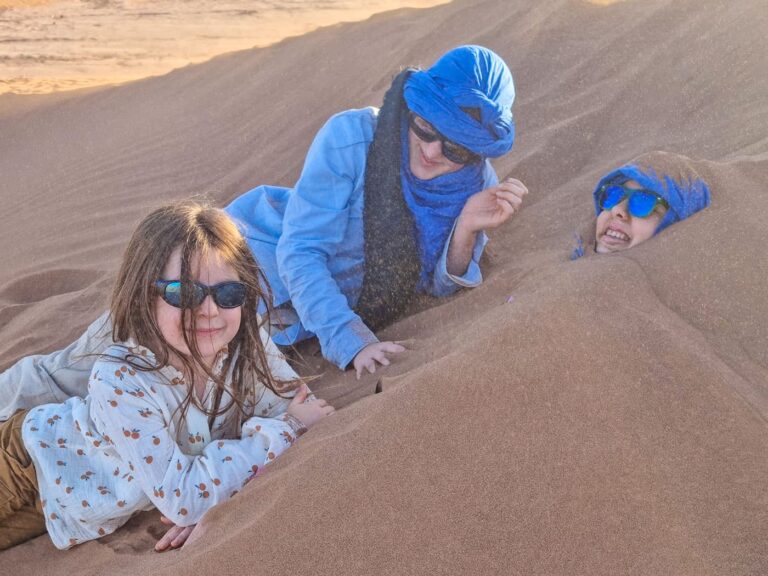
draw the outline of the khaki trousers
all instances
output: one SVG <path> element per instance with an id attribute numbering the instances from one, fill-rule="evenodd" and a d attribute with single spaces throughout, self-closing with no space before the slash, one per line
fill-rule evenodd
<path id="1" fill-rule="evenodd" d="M 35 469 L 22 440 L 21 429 L 27 410 L 17 412 L 7 421 L 0 424 L 0 550 L 4 550 L 46 532 L 45 522 L 39 497 Z"/>

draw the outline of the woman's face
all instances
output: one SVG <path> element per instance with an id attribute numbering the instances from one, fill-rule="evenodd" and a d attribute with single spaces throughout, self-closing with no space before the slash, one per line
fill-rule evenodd
<path id="1" fill-rule="evenodd" d="M 427 142 L 419 138 L 411 128 L 408 132 L 409 158 L 409 164 L 411 172 L 415 177 L 424 180 L 429 180 L 445 174 L 455 172 L 461 169 L 463 165 L 450 161 L 443 155 L 442 148 L 442 143 L 439 139 L 432 142 Z"/>
<path id="2" fill-rule="evenodd" d="M 236 335 L 239 329 L 241 320 L 241 307 L 233 308 L 219 308 L 209 294 L 199 306 L 185 313 L 195 315 L 196 324 L 194 333 L 188 333 L 190 339 L 194 338 L 201 355 L 208 366 L 212 366 L 217 355 Z M 184 311 L 169 304 L 158 295 L 156 301 L 155 316 L 162 335 L 166 342 L 185 354 L 190 354 L 184 340 L 182 318 Z M 210 286 L 229 281 L 238 281 L 239 277 L 233 268 L 221 259 L 218 252 L 214 251 L 206 258 L 194 257 L 192 264 L 193 278 L 198 282 Z M 181 273 L 181 251 L 178 247 L 171 255 L 163 272 L 163 280 L 179 280 Z M 181 365 L 176 365 L 172 359 L 171 363 L 181 369 Z"/>
<path id="3" fill-rule="evenodd" d="M 664 207 L 658 207 L 648 216 L 644 218 L 632 216 L 627 209 L 628 200 L 626 198 L 610 209 L 602 211 L 597 217 L 596 226 L 596 242 L 595 251 L 600 254 L 626 250 L 643 242 L 653 237 L 666 211 Z M 643 188 L 636 182 L 631 180 L 625 183 L 625 188 L 636 189 Z"/>

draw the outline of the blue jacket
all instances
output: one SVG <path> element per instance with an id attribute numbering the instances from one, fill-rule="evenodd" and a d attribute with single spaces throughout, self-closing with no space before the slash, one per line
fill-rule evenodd
<path id="1" fill-rule="evenodd" d="M 276 343 L 286 345 L 317 335 L 325 358 L 344 369 L 364 346 L 379 340 L 352 309 L 360 297 L 364 273 L 363 188 L 366 159 L 376 126 L 378 109 L 370 107 L 340 113 L 330 118 L 316 136 L 308 152 L 301 175 L 293 189 L 262 185 L 238 197 L 225 209 L 240 225 L 257 261 L 261 264 L 272 290 L 274 307 L 291 305 L 301 320 L 271 335 Z M 472 260 L 464 276 L 457 277 L 447 273 L 446 260 L 449 237 L 437 266 L 428 292 L 435 296 L 447 296 L 462 287 L 473 287 L 483 282 L 478 262 L 488 239 L 482 232 L 477 238 Z M 485 162 L 485 188 L 497 184 L 499 180 L 489 162 Z"/>

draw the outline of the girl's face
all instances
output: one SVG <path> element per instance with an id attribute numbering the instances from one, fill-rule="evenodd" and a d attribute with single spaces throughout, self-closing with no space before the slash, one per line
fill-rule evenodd
<path id="1" fill-rule="evenodd" d="M 212 366 L 218 354 L 236 335 L 239 329 L 241 320 L 241 307 L 233 308 L 221 308 L 216 305 L 211 295 L 207 295 L 201 305 L 185 313 L 195 315 L 196 331 L 187 335 L 190 340 L 194 339 L 206 365 Z M 183 337 L 182 316 L 184 311 L 165 302 L 161 297 L 157 296 L 155 303 L 155 315 L 157 323 L 166 342 L 185 354 L 190 354 Z M 192 259 L 192 278 L 202 284 L 210 286 L 229 281 L 238 281 L 239 277 L 233 268 L 221 259 L 218 252 L 214 251 L 204 259 L 197 256 Z M 173 251 L 163 271 L 162 280 L 179 280 L 181 275 L 181 249 L 177 248 Z"/>
<path id="2" fill-rule="evenodd" d="M 461 169 L 463 165 L 453 162 L 444 156 L 442 150 L 442 142 L 439 140 L 428 142 L 419 138 L 411 128 L 408 132 L 409 160 L 409 166 L 412 174 L 417 178 L 424 180 L 429 180 L 445 174 L 455 172 Z"/>
<path id="3" fill-rule="evenodd" d="M 658 207 L 646 218 L 634 217 L 628 211 L 628 200 L 624 199 L 612 208 L 608 210 L 604 210 L 597 216 L 596 227 L 596 242 L 595 251 L 602 254 L 626 250 L 643 242 L 653 237 L 666 211 L 663 207 Z M 625 183 L 625 188 L 636 189 L 642 188 L 637 182 L 631 180 Z"/>

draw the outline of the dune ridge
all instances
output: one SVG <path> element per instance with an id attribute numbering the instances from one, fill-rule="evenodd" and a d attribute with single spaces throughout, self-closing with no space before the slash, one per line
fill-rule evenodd
<path id="1" fill-rule="evenodd" d="M 102 310 L 121 250 L 136 221 L 159 201 L 207 192 L 221 205 L 258 183 L 292 184 L 312 136 L 329 115 L 344 108 L 377 105 L 401 65 L 428 65 L 446 49 L 466 41 L 487 45 L 506 58 L 515 76 L 518 139 L 511 154 L 495 163 L 499 175 L 520 177 L 531 189 L 526 207 L 511 225 L 491 236 L 482 286 L 442 302 L 427 302 L 412 315 L 384 331 L 382 338 L 412 338 L 411 350 L 389 368 L 359 382 L 311 355 L 318 393 L 345 409 L 319 425 L 232 501 L 207 514 L 194 541 L 181 552 L 158 555 L 149 551 L 161 530 L 156 514 L 142 515 L 116 534 L 61 554 L 44 537 L 0 554 L 0 567 L 22 574 L 179 574 L 591 574 L 757 575 L 768 572 L 765 528 L 768 524 L 768 338 L 767 259 L 768 171 L 768 15 L 760 2 L 721 3 L 714 0 L 628 0 L 604 6 L 578 0 L 457 0 L 425 11 L 401 11 L 283 41 L 275 46 L 226 55 L 158 77 L 84 94 L 26 104 L 0 97 L 0 192 L 5 205 L 0 280 L 0 364 L 66 343 Z M 604 171 L 653 150 L 685 154 L 711 186 L 712 206 L 626 253 L 569 260 L 575 234 L 588 231 L 594 218 L 591 188 Z"/>
<path id="2" fill-rule="evenodd" d="M 121 83 L 163 73 L 193 63 L 205 61 L 218 54 L 272 44 L 284 38 L 302 34 L 322 26 L 362 20 L 376 13 L 403 7 L 424 8 L 443 3 L 447 0 L 369 0 L 362 2 L 343 0 L 199 0 L 188 2 L 169 0 L 0 0 L 0 93 L 39 94 Z"/>

